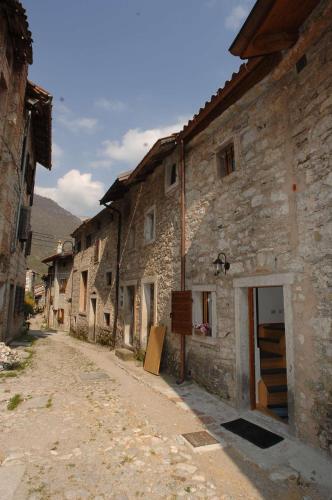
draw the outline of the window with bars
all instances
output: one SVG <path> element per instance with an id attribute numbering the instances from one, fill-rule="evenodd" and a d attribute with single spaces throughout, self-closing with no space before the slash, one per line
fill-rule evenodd
<path id="1" fill-rule="evenodd" d="M 97 263 L 99 262 L 100 243 L 100 240 L 98 239 L 96 239 L 94 245 L 94 262 Z"/>
<path id="2" fill-rule="evenodd" d="M 25 289 L 26 288 L 17 286 L 16 289 L 15 294 L 14 311 L 14 315 L 19 315 L 23 313 L 24 311 L 24 303 Z"/>
<path id="3" fill-rule="evenodd" d="M 234 148 L 234 144 L 232 143 L 221 149 L 217 154 L 217 161 L 219 174 L 221 178 L 225 177 L 235 171 L 235 163 Z"/>

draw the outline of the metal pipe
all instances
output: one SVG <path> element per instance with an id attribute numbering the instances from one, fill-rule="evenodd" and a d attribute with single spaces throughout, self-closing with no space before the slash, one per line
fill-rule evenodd
<path id="1" fill-rule="evenodd" d="M 111 205 L 107 205 L 106 203 L 102 203 L 105 207 L 117 213 L 118 217 L 118 224 L 117 247 L 117 256 L 116 277 L 115 282 L 116 286 L 115 291 L 114 317 L 113 326 L 112 339 L 115 348 L 116 341 L 117 325 L 118 320 L 119 300 L 120 271 L 120 262 L 121 244 L 122 218 L 121 211 Z"/>
<path id="2" fill-rule="evenodd" d="M 185 153 L 184 142 L 181 138 L 180 147 L 180 208 L 181 230 L 180 242 L 181 264 L 181 291 L 185 291 L 185 264 L 186 266 L 185 257 Z M 177 384 L 182 384 L 185 379 L 185 347 L 186 349 L 185 335 L 181 334 L 180 337 L 180 378 L 177 382 Z"/>

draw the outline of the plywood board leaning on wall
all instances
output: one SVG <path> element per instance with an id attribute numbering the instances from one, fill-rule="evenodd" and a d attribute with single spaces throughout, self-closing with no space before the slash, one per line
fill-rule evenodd
<path id="1" fill-rule="evenodd" d="M 154 374 L 159 375 L 159 371 L 162 351 L 163 347 L 164 340 L 166 332 L 166 327 L 162 326 L 152 326 L 150 331 L 144 364 L 144 369 L 149 372 Z"/>

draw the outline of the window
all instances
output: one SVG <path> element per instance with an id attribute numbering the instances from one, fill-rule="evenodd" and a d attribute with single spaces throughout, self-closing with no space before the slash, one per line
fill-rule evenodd
<path id="1" fill-rule="evenodd" d="M 216 294 L 213 290 L 203 286 L 202 287 L 194 287 L 193 294 L 193 314 L 194 336 L 211 337 L 216 337 Z"/>
<path id="2" fill-rule="evenodd" d="M 14 315 L 20 315 L 24 310 L 24 305 L 25 289 L 24 287 L 16 286 L 15 294 L 14 311 Z"/>
<path id="3" fill-rule="evenodd" d="M 88 271 L 84 271 L 81 273 L 80 292 L 80 310 L 81 312 L 85 312 L 87 307 L 87 291 L 88 275 Z"/>
<path id="4" fill-rule="evenodd" d="M 91 246 L 92 242 L 92 238 L 91 234 L 90 234 L 86 236 L 85 244 L 85 248 L 89 248 Z"/>
<path id="5" fill-rule="evenodd" d="M 124 288 L 122 285 L 119 289 L 119 307 L 122 308 L 123 308 L 124 304 Z"/>
<path id="6" fill-rule="evenodd" d="M 95 240 L 94 249 L 94 262 L 97 263 L 99 262 L 99 258 L 100 258 L 99 254 L 100 250 L 100 240 L 98 239 Z"/>
<path id="7" fill-rule="evenodd" d="M 217 158 L 218 168 L 219 174 L 221 178 L 225 177 L 235 171 L 235 166 L 234 147 L 233 143 L 231 143 L 217 153 Z"/>
<path id="8" fill-rule="evenodd" d="M 178 179 L 178 173 L 177 164 L 175 163 L 170 163 L 172 164 L 167 164 L 165 172 L 165 187 L 166 191 L 177 185 Z"/>
<path id="9" fill-rule="evenodd" d="M 64 322 L 64 309 L 59 309 L 57 314 L 58 318 L 58 324 L 63 324 Z"/>
<path id="10" fill-rule="evenodd" d="M 66 292 L 67 282 L 67 278 L 61 278 L 59 281 L 59 293 L 64 293 Z"/>
<path id="11" fill-rule="evenodd" d="M 149 209 L 145 216 L 144 227 L 144 237 L 145 243 L 149 243 L 154 241 L 155 237 L 155 208 L 153 207 Z"/>
<path id="12" fill-rule="evenodd" d="M 133 226 L 131 226 L 129 230 L 128 239 L 128 250 L 131 250 L 135 248 L 135 227 Z"/>
<path id="13" fill-rule="evenodd" d="M 106 272 L 106 282 L 108 286 L 111 286 L 112 284 L 112 272 L 110 271 L 111 272 Z"/>
<path id="14" fill-rule="evenodd" d="M 104 322 L 105 326 L 109 327 L 110 325 L 110 313 L 106 313 L 105 311 L 104 316 Z"/>
<path id="15" fill-rule="evenodd" d="M 81 240 L 76 240 L 75 247 L 77 253 L 79 253 L 81 250 L 82 245 L 81 244 Z"/>

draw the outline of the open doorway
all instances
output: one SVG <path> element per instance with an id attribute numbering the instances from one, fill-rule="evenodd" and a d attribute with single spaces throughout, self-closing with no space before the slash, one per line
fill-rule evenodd
<path id="1" fill-rule="evenodd" d="M 90 300 L 89 321 L 89 339 L 91 342 L 95 342 L 96 338 L 96 307 L 97 299 L 92 297 Z"/>
<path id="2" fill-rule="evenodd" d="M 124 300 L 124 341 L 126 345 L 132 347 L 134 343 L 135 321 L 135 301 L 136 289 L 134 285 L 126 286 L 124 288 L 125 295 Z"/>
<path id="3" fill-rule="evenodd" d="M 142 322 L 141 343 L 143 348 L 146 347 L 151 327 L 156 323 L 156 289 L 155 282 L 143 282 L 142 285 Z"/>
<path id="4" fill-rule="evenodd" d="M 250 358 L 250 391 L 251 407 L 262 411 L 284 422 L 288 422 L 288 402 L 287 363 L 283 286 L 265 287 L 249 288 L 249 328 L 250 340 L 249 344 Z"/>

